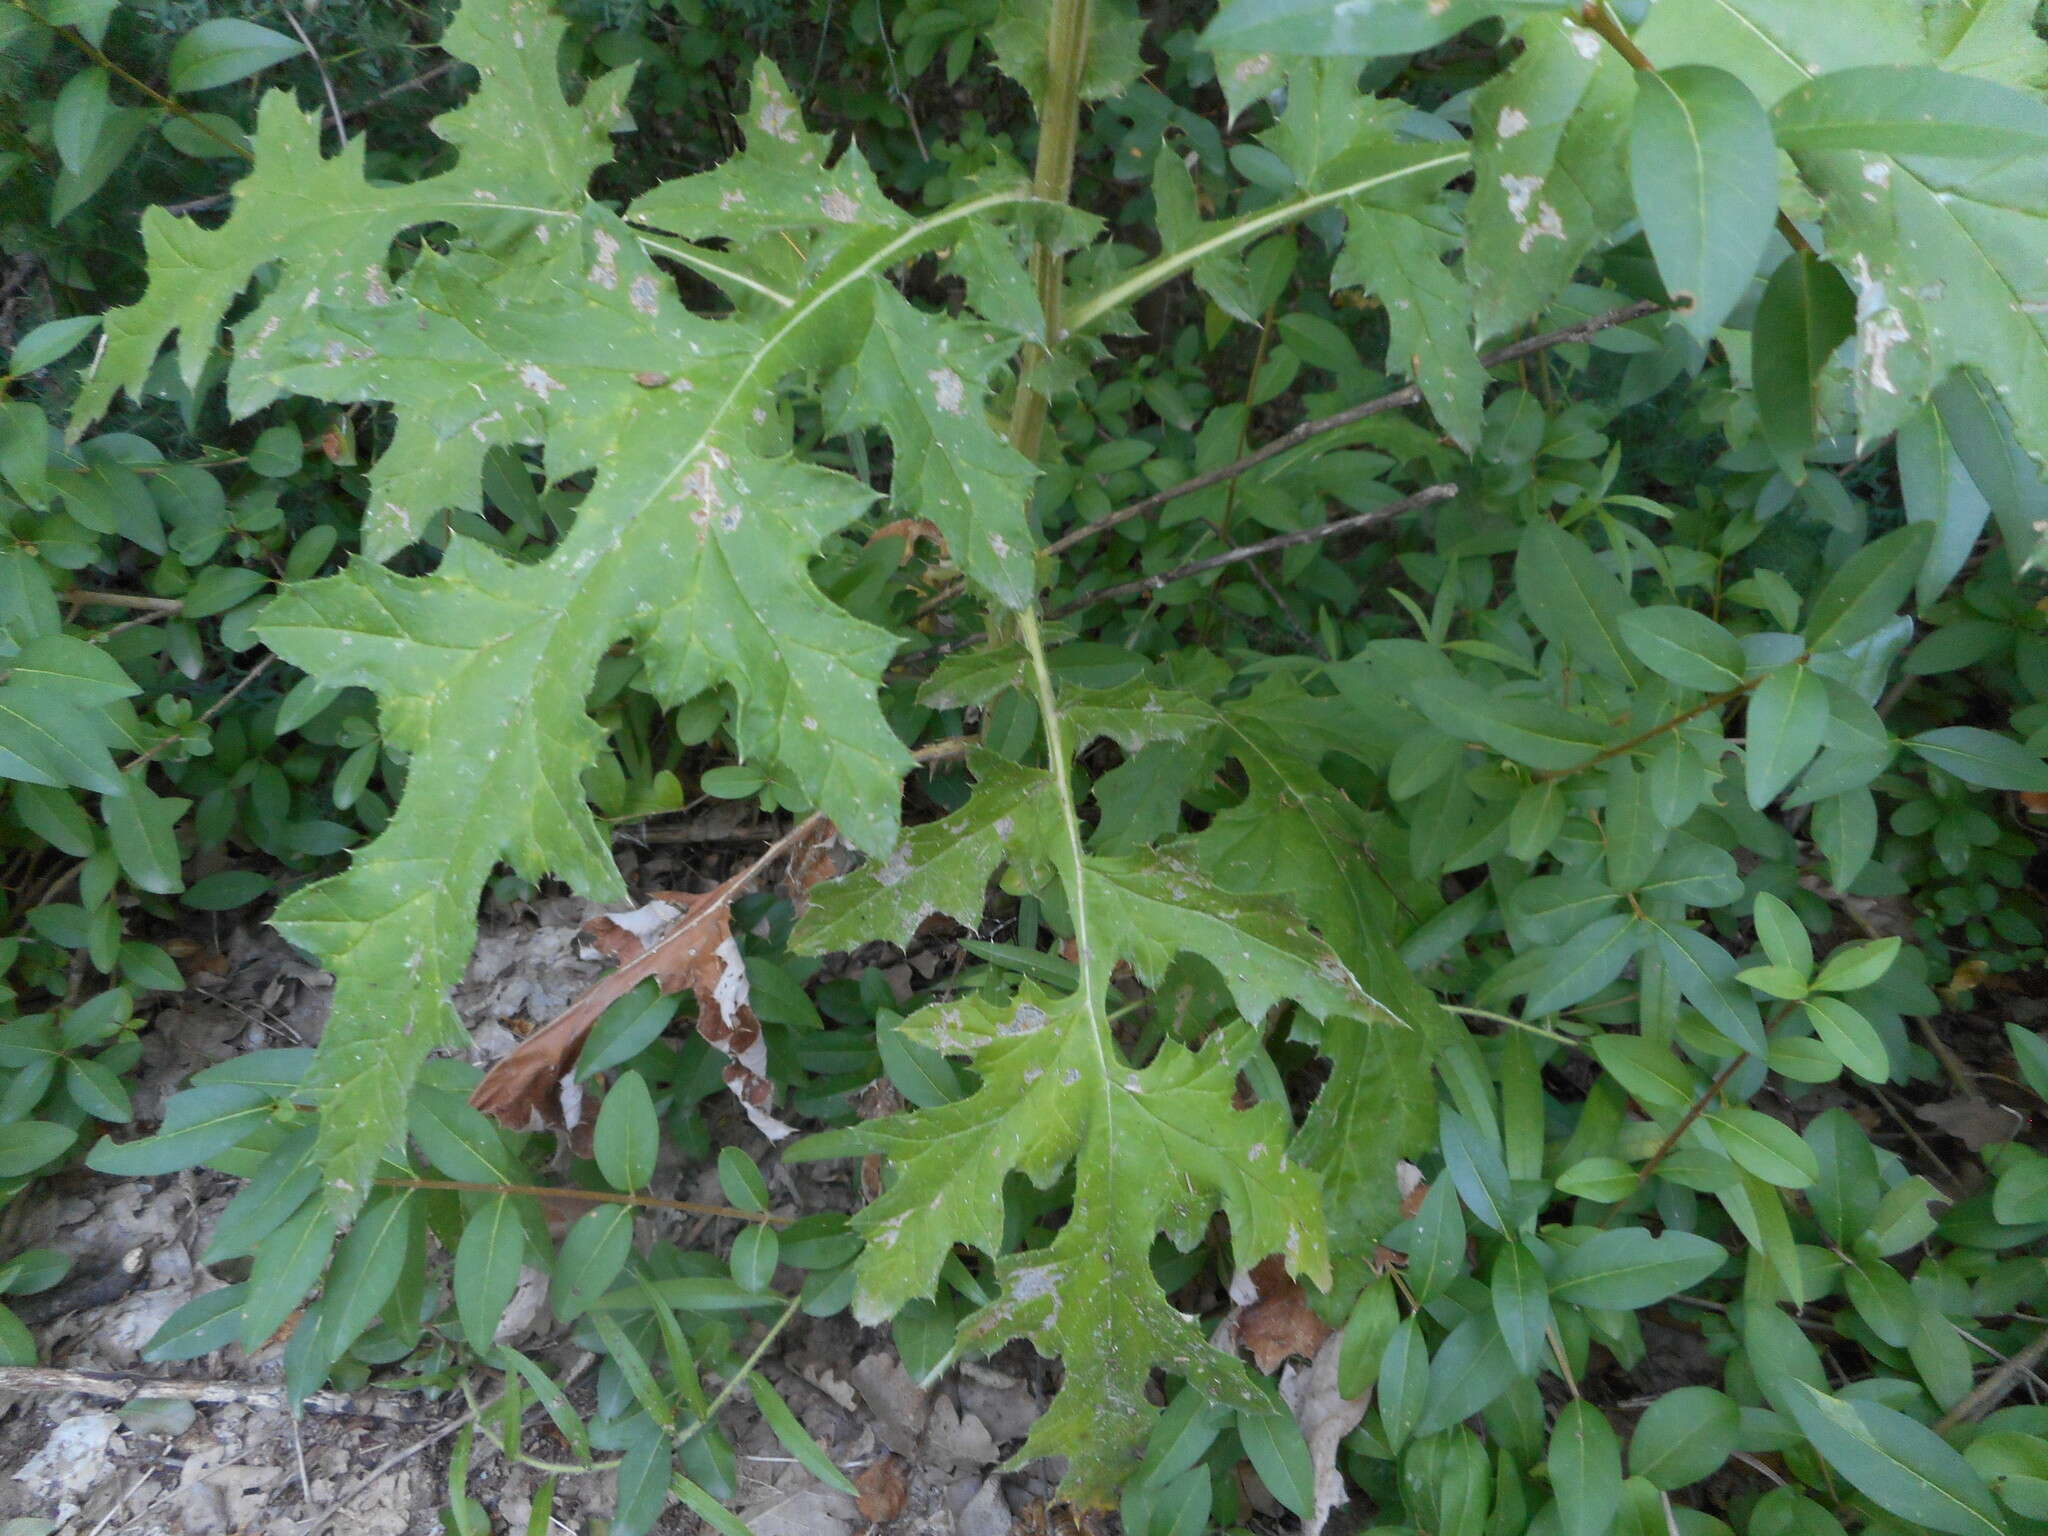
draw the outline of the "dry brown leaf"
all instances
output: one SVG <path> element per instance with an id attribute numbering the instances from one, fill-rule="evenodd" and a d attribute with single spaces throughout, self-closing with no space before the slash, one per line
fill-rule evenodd
<path id="1" fill-rule="evenodd" d="M 864 1469 L 855 1480 L 858 1496 L 857 1503 L 861 1517 L 878 1524 L 885 1524 L 899 1517 L 907 1504 L 908 1486 L 905 1463 L 895 1454 L 887 1454 Z"/>
<path id="2" fill-rule="evenodd" d="M 885 538 L 898 537 L 904 539 L 904 549 L 898 561 L 899 568 L 907 564 L 914 554 L 920 540 L 927 541 L 934 547 L 934 559 L 945 560 L 948 556 L 948 549 L 943 535 L 935 523 L 923 518 L 901 518 L 886 523 L 875 529 L 866 542 L 871 545 Z"/>
<path id="3" fill-rule="evenodd" d="M 1396 1184 L 1401 1197 L 1399 1209 L 1402 1219 L 1412 1219 L 1418 1214 L 1430 1188 L 1417 1165 L 1404 1160 L 1396 1164 Z"/>
<path id="4" fill-rule="evenodd" d="M 1302 1288 L 1286 1271 L 1284 1258 L 1274 1255 L 1255 1265 L 1250 1274 L 1259 1298 L 1242 1310 L 1237 1319 L 1238 1342 L 1249 1349 L 1259 1370 L 1270 1375 L 1292 1354 L 1312 1360 L 1333 1330 L 1311 1310 Z"/>
<path id="5" fill-rule="evenodd" d="M 1337 1461 L 1341 1441 L 1361 1422 L 1370 1398 L 1344 1399 L 1337 1386 L 1342 1334 L 1333 1334 L 1324 1341 L 1307 1370 L 1290 1366 L 1280 1379 L 1281 1394 L 1295 1418 L 1309 1450 L 1314 1475 L 1312 1512 L 1302 1525 L 1303 1536 L 1319 1536 L 1331 1513 L 1348 1499 Z"/>
<path id="6" fill-rule="evenodd" d="M 2027 1117 L 2019 1111 L 1978 1097 L 1958 1097 L 1915 1108 L 1915 1115 L 1960 1141 L 1973 1152 L 1993 1143 L 2011 1141 L 2026 1127 Z"/>
<path id="7" fill-rule="evenodd" d="M 723 1078 L 758 1130 L 773 1142 L 793 1133 L 769 1112 L 774 1090 L 765 1075 L 766 1057 L 759 1024 L 750 1007 L 746 971 L 730 926 L 731 901 L 752 873 L 751 869 L 704 894 L 665 892 L 636 911 L 593 920 L 590 942 L 620 964 L 558 1016 L 519 1044 L 488 1071 L 471 1096 L 471 1104 L 511 1130 L 556 1129 L 585 1149 L 594 1120 L 588 1086 L 575 1083 L 572 1072 L 588 1035 L 608 1006 L 644 979 L 653 978 L 665 994 L 691 990 L 698 1002 L 698 1035 L 728 1059 Z"/>
<path id="8" fill-rule="evenodd" d="M 793 902 L 799 917 L 807 909 L 811 891 L 819 884 L 847 873 L 854 863 L 853 851 L 830 820 L 820 817 L 794 844 L 788 854 L 781 886 Z"/>

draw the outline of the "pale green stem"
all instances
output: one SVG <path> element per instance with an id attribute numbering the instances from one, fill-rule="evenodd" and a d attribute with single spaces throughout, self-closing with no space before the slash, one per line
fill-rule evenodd
<path id="1" fill-rule="evenodd" d="M 729 1377 L 709 1404 L 705 1412 L 674 1439 L 674 1446 L 679 1449 L 695 1438 L 714 1423 L 719 1413 L 740 1385 L 757 1367 L 780 1334 L 794 1317 L 801 1299 L 800 1295 L 791 1297 L 783 1312 L 768 1329 L 738 1370 Z"/>
<path id="2" fill-rule="evenodd" d="M 1505 1025 L 1581 1050 L 1589 1049 L 1585 1042 L 1564 1034 L 1512 1016 L 1484 1009 L 1445 1004 L 1447 1011 L 1464 1016 L 1476 1018 Z"/>
<path id="3" fill-rule="evenodd" d="M 1088 918 L 1080 819 L 1060 716 L 1035 603 L 1021 614 L 1021 636 L 1030 657 L 1046 739 L 1046 749 L 1064 824 L 1063 881 L 1067 889 L 1082 995 L 1090 1017 L 1101 1083 L 1109 1082 L 1109 1030 L 1102 999 L 1104 987 Z M 1065 204 L 1070 196 L 1083 79 L 1091 25 L 1091 0 L 1053 0 L 1047 26 L 1048 83 L 1041 102 L 1040 136 L 1031 192 L 1037 200 Z M 1010 443 L 1028 458 L 1037 458 L 1048 402 L 1035 391 L 1020 387 L 1009 427 Z M 1059 254 L 1041 240 L 1033 251 L 1032 270 L 1051 336 L 1062 333 L 1059 308 L 1063 275 Z"/>
<path id="4" fill-rule="evenodd" d="M 1470 159 L 1470 152 L 1462 149 L 1370 176 L 1318 194 L 1281 203 L 1234 220 L 1184 248 L 1164 254 L 1138 268 L 1113 285 L 1080 302 L 1065 317 L 1063 327 L 1054 329 L 1055 336 L 1080 332 L 1109 313 L 1207 259 L 1219 255 L 1283 225 L 1297 221 L 1317 211 L 1410 176 L 1445 171 Z"/>

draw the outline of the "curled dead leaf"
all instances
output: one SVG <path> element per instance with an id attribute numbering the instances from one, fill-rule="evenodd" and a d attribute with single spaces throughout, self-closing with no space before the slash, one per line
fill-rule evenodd
<path id="1" fill-rule="evenodd" d="M 933 521 L 921 518 L 900 518 L 886 523 L 877 528 L 866 542 L 871 545 L 885 538 L 901 538 L 904 542 L 904 549 L 898 560 L 899 568 L 910 561 L 920 540 L 927 541 L 933 546 L 935 558 L 942 560 L 947 557 L 948 551 L 944 536 Z"/>
<path id="2" fill-rule="evenodd" d="M 895 1454 L 887 1454 L 864 1469 L 855 1480 L 858 1508 L 862 1517 L 877 1524 L 884 1524 L 894 1520 L 902 1514 L 908 1500 L 908 1482 L 905 1463 Z"/>
<path id="3" fill-rule="evenodd" d="M 1338 1387 L 1341 1335 L 1332 1335 L 1323 1342 L 1308 1368 L 1289 1366 L 1280 1381 L 1280 1393 L 1295 1418 L 1307 1445 L 1314 1476 L 1312 1509 L 1302 1523 L 1303 1536 L 1320 1536 L 1332 1512 L 1347 1501 L 1348 1494 L 1337 1464 L 1342 1441 L 1362 1420 L 1370 1398 L 1344 1399 Z"/>
<path id="4" fill-rule="evenodd" d="M 620 964 L 553 1020 L 518 1045 L 488 1071 L 471 1096 L 472 1105 L 511 1130 L 555 1129 L 584 1151 L 595 1120 L 592 1089 L 575 1081 L 574 1068 L 591 1030 L 608 1007 L 644 979 L 653 978 L 664 994 L 690 990 L 697 1000 L 699 1036 L 728 1059 L 723 1078 L 758 1130 L 772 1141 L 786 1138 L 793 1130 L 769 1113 L 773 1098 L 759 1022 L 751 1010 L 745 966 L 731 930 L 731 901 L 752 874 L 750 870 L 703 894 L 663 892 L 638 909 L 593 920 L 585 929 L 592 946 Z"/>
<path id="5" fill-rule="evenodd" d="M 829 819 L 813 818 L 815 824 L 796 841 L 789 853 L 780 885 L 792 901 L 799 916 L 808 908 L 811 891 L 820 883 L 844 875 L 855 863 L 853 850 Z"/>
<path id="6" fill-rule="evenodd" d="M 1259 1262 L 1250 1273 L 1259 1298 L 1243 1308 L 1237 1319 L 1238 1341 L 1250 1351 L 1260 1372 L 1271 1375 L 1291 1356 L 1313 1359 L 1333 1330 L 1312 1310 L 1300 1285 L 1287 1273 L 1284 1259 L 1276 1255 Z"/>
<path id="7" fill-rule="evenodd" d="M 2027 1116 L 2019 1110 L 1975 1096 L 1958 1096 L 1939 1102 L 1917 1107 L 1915 1115 L 1963 1143 L 1968 1150 L 1975 1152 L 1990 1144 L 2014 1140 L 2028 1125 Z"/>

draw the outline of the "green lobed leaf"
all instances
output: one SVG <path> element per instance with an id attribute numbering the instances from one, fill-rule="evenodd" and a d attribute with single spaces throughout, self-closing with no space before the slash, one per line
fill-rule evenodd
<path id="1" fill-rule="evenodd" d="M 829 375 L 871 341 L 917 369 L 918 397 L 869 401 L 898 431 L 898 493 L 933 517 L 968 570 L 1014 601 L 1030 589 L 1024 470 L 983 423 L 982 384 L 1001 353 L 903 307 L 886 273 L 964 222 L 1021 200 L 1022 191 L 989 192 L 917 224 L 882 199 L 855 154 L 822 178 L 823 151 L 771 67 L 756 71 L 746 175 L 776 156 L 790 200 L 749 277 L 748 306 L 716 322 L 687 313 L 641 235 L 586 197 L 586 179 L 606 159 L 628 79 L 614 71 L 568 104 L 556 69 L 563 24 L 526 0 L 471 0 L 447 31 L 446 48 L 480 72 L 478 92 L 435 128 L 458 152 L 451 169 L 406 185 L 366 180 L 362 141 L 323 155 L 318 117 L 273 94 L 259 112 L 255 165 L 225 223 L 207 231 L 152 211 L 144 226 L 153 279 L 141 303 L 107 316 L 107 346 L 78 403 L 80 429 L 122 388 L 140 389 L 159 343 L 175 330 L 188 383 L 211 355 L 218 323 L 255 272 L 275 264 L 274 285 L 237 325 L 228 403 L 243 414 L 286 392 L 393 404 L 396 435 L 373 471 L 366 556 L 395 554 L 443 507 L 477 508 L 486 453 L 538 440 L 550 479 L 598 468 L 570 531 L 540 561 L 522 565 L 458 536 L 432 576 L 402 577 L 358 559 L 343 575 L 293 587 L 269 606 L 258 633 L 326 686 L 364 686 L 378 694 L 385 745 L 409 756 L 406 792 L 388 825 L 343 875 L 296 893 L 278 912 L 280 930 L 336 969 L 336 1011 L 321 1045 L 322 1147 L 338 1206 L 360 1202 L 373 1162 L 395 1136 L 419 1060 L 457 1035 L 445 998 L 474 943 L 474 893 L 500 859 L 530 878 L 554 874 L 596 898 L 623 895 L 601 828 L 578 788 L 603 741 L 584 704 L 597 662 L 622 640 L 642 659 L 641 683 L 668 705 L 727 687 L 741 756 L 773 762 L 858 845 L 880 854 L 893 844 L 904 751 L 876 708 L 875 687 L 894 640 L 830 604 L 810 581 L 808 556 L 872 500 L 859 481 L 777 457 L 770 432 L 785 374 Z M 386 265 L 396 236 L 430 221 L 457 232 L 398 276 Z M 649 194 L 654 212 L 722 204 L 715 174 Z M 686 240 L 744 229 L 739 220 L 707 228 L 675 217 Z M 668 257 L 720 254 L 653 240 Z"/>
<path id="2" fill-rule="evenodd" d="M 1279 1104 L 1232 1108 L 1236 1070 L 1252 1038 L 1240 1024 L 1227 1027 L 1195 1052 L 1168 1041 L 1144 1069 L 1130 1069 L 1104 1056 L 1110 1048 L 1080 996 L 1054 1000 L 1027 984 L 1010 1006 L 972 997 L 925 1010 L 924 1037 L 939 1048 L 972 1056 L 982 1087 L 958 1102 L 829 1134 L 797 1149 L 805 1157 L 881 1151 L 899 1170 L 893 1183 L 854 1219 L 869 1242 L 856 1268 L 855 1314 L 879 1321 L 931 1288 L 955 1243 L 1002 1252 L 1004 1180 L 1013 1169 L 1043 1183 L 1071 1160 L 1076 1181 L 1073 1214 L 1047 1247 L 1000 1260 L 998 1296 L 963 1324 L 963 1338 L 988 1345 L 1019 1335 L 1065 1360 L 1068 1384 L 1032 1432 L 1031 1452 L 1069 1455 L 1071 1488 L 1106 1492 L 1129 1471 L 1153 1416 L 1143 1391 L 1153 1364 L 1163 1364 L 1221 1402 L 1258 1410 L 1264 1399 L 1162 1296 L 1150 1270 L 1151 1235 L 1163 1229 L 1191 1243 L 1215 1208 L 1226 1211 L 1241 1264 L 1278 1252 L 1305 1276 L 1328 1273 L 1313 1182 L 1285 1156 L 1289 1117 Z"/>
<path id="3" fill-rule="evenodd" d="M 1628 216 L 1626 137 L 1634 87 L 1630 69 L 1591 31 L 1555 13 L 1533 19 L 1522 31 L 1526 49 L 1512 65 L 1477 91 L 1471 107 L 1475 136 L 1473 193 L 1468 210 L 1467 275 L 1476 297 L 1479 334 L 1494 336 L 1537 313 L 1563 288 L 1583 256 Z"/>
<path id="4" fill-rule="evenodd" d="M 977 753 L 968 760 L 978 788 L 961 809 L 936 822 L 908 831 L 885 859 L 873 860 L 851 874 L 818 886 L 790 942 L 801 952 L 815 953 L 852 948 L 874 939 L 906 943 L 926 917 L 939 912 L 971 926 L 978 922 L 985 905 L 988 881 L 998 866 L 1013 857 L 1045 859 L 1053 846 L 1058 810 L 1048 773 L 1021 767 L 991 753 Z"/>
<path id="5" fill-rule="evenodd" d="M 1460 274 L 1445 264 L 1443 255 L 1456 244 L 1456 231 L 1442 227 L 1439 206 L 1414 200 L 1386 207 L 1361 198 L 1346 207 L 1346 241 L 1332 268 L 1332 287 L 1357 287 L 1377 296 L 1386 308 L 1389 326 L 1388 363 L 1415 381 L 1447 434 L 1469 451 L 1479 440 L 1485 375 L 1473 343 L 1473 290 Z"/>

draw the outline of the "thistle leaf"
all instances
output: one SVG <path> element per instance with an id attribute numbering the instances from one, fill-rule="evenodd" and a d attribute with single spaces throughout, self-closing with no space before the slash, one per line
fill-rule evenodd
<path id="1" fill-rule="evenodd" d="M 108 343 L 82 399 L 81 428 L 122 388 L 139 391 L 161 341 L 178 331 L 187 379 L 197 377 L 226 310 L 260 267 L 274 263 L 274 286 L 236 326 L 228 402 L 245 413 L 285 392 L 394 406 L 396 441 L 374 470 L 363 558 L 339 576 L 291 587 L 267 610 L 261 638 L 328 686 L 362 685 L 378 695 L 384 740 L 409 756 L 406 793 L 387 827 L 342 875 L 299 892 L 279 909 L 278 927 L 336 971 L 336 1007 L 312 1077 L 324 1100 L 320 1152 L 338 1207 L 359 1204 L 378 1156 L 396 1137 L 420 1060 L 461 1037 L 446 999 L 475 943 L 475 894 L 499 859 L 530 879 L 554 874 L 599 899 L 625 894 L 579 783 L 604 741 L 583 700 L 600 659 L 622 641 L 639 654 L 646 687 L 670 706 L 721 687 L 733 697 L 731 733 L 743 757 L 771 761 L 859 847 L 880 854 L 894 843 L 904 752 L 874 697 L 893 639 L 830 603 L 809 579 L 810 556 L 874 499 L 859 481 L 779 456 L 782 380 L 822 381 L 869 345 L 910 344 L 912 366 L 945 355 L 960 419 L 947 450 L 975 470 L 949 491 L 913 493 L 969 569 L 1010 602 L 1029 594 L 1028 468 L 983 426 L 982 382 L 1005 361 L 1004 348 L 916 314 L 888 284 L 889 268 L 1025 195 L 996 191 L 916 223 L 884 199 L 856 153 L 830 170 L 773 68 L 757 71 L 744 170 L 687 179 L 653 193 L 640 206 L 684 236 L 735 238 L 738 251 L 696 253 L 746 278 L 747 305 L 718 321 L 691 315 L 648 250 L 690 261 L 692 248 L 652 242 L 585 195 L 622 115 L 626 74 L 606 75 L 572 105 L 561 96 L 556 56 L 564 28 L 531 0 L 471 0 L 448 31 L 448 47 L 482 76 L 472 101 L 436 126 L 460 152 L 452 169 L 408 186 L 371 186 L 360 140 L 323 159 L 317 118 L 275 94 L 261 108 L 253 170 L 222 227 L 206 232 L 154 212 L 145 225 L 152 281 L 141 303 L 107 317 Z M 402 549 L 445 507 L 476 507 L 486 451 L 539 442 L 550 480 L 595 471 L 566 534 L 525 564 L 457 535 L 432 576 L 399 576 L 372 562 Z M 928 368 L 913 402 L 881 379 L 868 409 L 895 431 L 899 468 L 934 457 Z M 397 275 L 388 265 L 393 239 L 430 220 L 456 231 Z M 750 239 L 775 248 L 774 285 L 746 264 Z M 765 201 L 726 206 L 742 184 Z"/>

